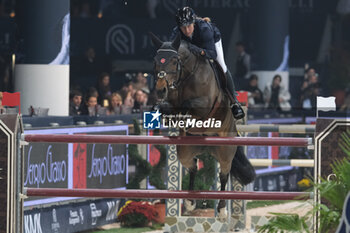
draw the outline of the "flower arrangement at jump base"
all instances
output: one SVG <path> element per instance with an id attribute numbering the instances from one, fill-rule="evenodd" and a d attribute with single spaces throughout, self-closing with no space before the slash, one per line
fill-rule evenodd
<path id="1" fill-rule="evenodd" d="M 154 206 L 148 202 L 143 201 L 137 202 L 139 201 L 127 201 L 123 207 L 119 209 L 117 216 L 123 226 L 131 227 L 129 226 L 137 227 L 141 227 L 146 226 L 155 221 L 156 221 L 156 219 L 158 214 Z"/>

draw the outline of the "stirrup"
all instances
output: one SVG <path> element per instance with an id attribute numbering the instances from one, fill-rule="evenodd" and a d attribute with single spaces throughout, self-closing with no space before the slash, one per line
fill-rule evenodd
<path id="1" fill-rule="evenodd" d="M 236 104 L 232 104 L 231 109 L 232 113 L 234 118 L 238 120 L 244 118 L 245 116 L 244 110 L 243 110 L 239 104 L 235 103 Z"/>

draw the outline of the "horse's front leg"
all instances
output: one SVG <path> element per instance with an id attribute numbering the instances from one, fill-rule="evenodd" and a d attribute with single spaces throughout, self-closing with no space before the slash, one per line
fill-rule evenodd
<path id="1" fill-rule="evenodd" d="M 180 107 L 180 112 L 184 114 L 189 112 L 190 111 L 196 115 L 200 116 L 204 116 L 208 114 L 210 103 L 210 99 L 206 96 L 202 97 L 194 98 L 183 101 Z"/>
<path id="2" fill-rule="evenodd" d="M 220 200 L 217 207 L 218 215 L 221 220 L 226 220 L 227 216 L 226 209 L 226 201 L 224 200 Z M 228 181 L 229 173 L 225 174 L 221 172 L 220 173 L 220 177 L 221 189 L 219 190 L 224 191 L 225 191 L 227 182 Z"/>
<path id="3" fill-rule="evenodd" d="M 195 158 L 193 158 L 193 164 L 191 168 L 189 168 L 189 173 L 190 177 L 189 184 L 189 189 L 187 190 L 191 191 L 194 190 L 194 184 L 195 178 L 197 171 L 197 159 Z M 196 202 L 195 200 L 191 200 L 185 199 L 184 201 L 184 205 L 185 209 L 183 214 L 186 215 L 187 215 L 196 208 Z"/>

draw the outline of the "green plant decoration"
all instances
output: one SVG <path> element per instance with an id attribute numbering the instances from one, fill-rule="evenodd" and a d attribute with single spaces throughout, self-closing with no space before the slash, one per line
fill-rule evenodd
<path id="1" fill-rule="evenodd" d="M 290 214 L 270 213 L 276 216 L 271 219 L 268 223 L 261 227 L 258 231 L 260 233 L 264 232 L 273 233 L 294 232 L 298 233 L 301 232 L 305 232 L 310 233 L 310 232 L 306 223 L 307 217 L 299 217 L 299 215 L 295 214 Z"/>
<path id="2" fill-rule="evenodd" d="M 154 146 L 160 151 L 160 161 L 156 166 L 152 167 L 148 161 L 143 159 L 138 150 L 137 145 L 133 144 L 130 144 L 128 150 L 129 157 L 130 163 L 135 164 L 136 168 L 136 172 L 135 176 L 131 178 L 127 186 L 128 189 L 140 189 L 140 182 L 148 176 L 150 184 L 154 186 L 158 189 L 166 189 L 164 181 L 162 178 L 162 171 L 165 167 L 166 159 L 166 147 L 163 145 L 158 145 Z M 134 132 L 137 136 L 141 134 L 141 130 L 139 125 L 136 119 L 134 119 Z"/>
<path id="3" fill-rule="evenodd" d="M 338 227 L 342 214 L 344 202 L 347 195 L 350 191 L 350 130 L 348 130 L 341 135 L 342 139 L 339 143 L 340 148 L 346 153 L 346 157 L 340 160 L 335 160 L 331 166 L 334 175 L 334 179 L 329 179 L 329 180 L 321 178 L 321 182 L 319 184 L 313 183 L 313 188 L 308 191 L 313 191 L 314 187 L 318 190 L 322 198 L 327 204 L 314 203 L 312 210 L 308 212 L 305 216 L 301 217 L 296 214 L 274 214 L 275 216 L 266 224 L 259 229 L 258 233 L 271 232 L 309 232 L 306 227 L 306 220 L 311 217 L 317 212 L 319 212 L 319 219 L 320 225 L 319 232 L 333 232 Z"/>

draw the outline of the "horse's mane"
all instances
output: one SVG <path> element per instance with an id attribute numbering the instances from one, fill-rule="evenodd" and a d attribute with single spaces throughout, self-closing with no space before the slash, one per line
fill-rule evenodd
<path id="1" fill-rule="evenodd" d="M 181 40 L 181 42 L 178 52 L 181 58 L 181 59 L 185 59 L 191 54 L 192 54 L 190 50 L 189 49 L 189 45 L 190 43 L 184 40 Z"/>

